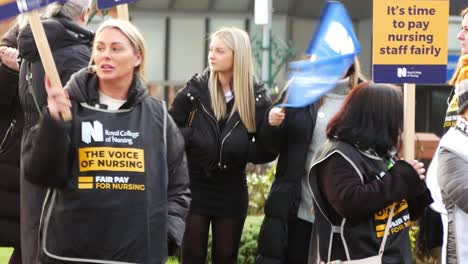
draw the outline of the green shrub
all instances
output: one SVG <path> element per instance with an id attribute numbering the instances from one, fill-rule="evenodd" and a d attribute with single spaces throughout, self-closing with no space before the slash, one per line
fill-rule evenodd
<path id="1" fill-rule="evenodd" d="M 263 218 L 263 216 L 247 216 L 244 226 L 243 233 L 241 239 L 238 256 L 238 264 L 253 264 L 255 260 L 257 253 L 257 243 L 258 235 Z M 211 234 L 208 242 L 207 263 L 211 264 Z"/>
<path id="2" fill-rule="evenodd" d="M 271 164 L 259 165 L 253 165 L 249 164 L 247 171 L 247 182 L 249 194 L 249 200 L 248 215 L 263 215 L 263 210 L 265 203 L 267 197 L 276 171 L 276 163 L 269 163 Z"/>

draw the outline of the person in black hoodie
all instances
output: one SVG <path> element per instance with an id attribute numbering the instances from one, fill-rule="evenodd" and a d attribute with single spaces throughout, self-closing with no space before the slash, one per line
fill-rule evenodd
<path id="1" fill-rule="evenodd" d="M 252 58 L 249 37 L 245 31 L 235 28 L 223 28 L 212 34 L 208 58 L 210 67 L 203 74 L 194 76 L 175 97 L 170 113 L 184 135 L 190 174 L 190 186 L 193 197 L 188 217 L 182 252 L 182 262 L 186 264 L 193 263 L 205 263 L 210 225 L 212 232 L 212 262 L 225 264 L 236 263 L 239 245 L 248 205 L 248 194 L 245 169 L 247 162 L 262 163 L 275 159 L 275 155 L 264 152 L 259 140 L 256 136 L 266 113 L 271 104 L 270 98 L 262 84 L 254 82 Z"/>
<path id="2" fill-rule="evenodd" d="M 0 208 L 0 246 L 8 246 L 14 248 L 14 252 L 10 259 L 10 264 L 17 264 L 21 263 L 20 223 L 20 146 L 24 119 L 18 96 L 18 74 L 19 66 L 17 60 L 18 55 L 16 38 L 18 33 L 18 22 L 22 18 L 18 18 L 16 22 L 5 35 L 2 40 L 0 47 L 0 83 L 3 84 L 0 90 L 0 167 L 1 174 L 0 189 L 0 202 L 2 205 Z"/>
<path id="3" fill-rule="evenodd" d="M 93 38 L 93 33 L 84 28 L 87 21 L 91 0 L 70 0 L 62 3 L 54 3 L 48 6 L 44 12 L 43 26 L 48 39 L 61 81 L 64 86 L 73 73 L 89 65 L 90 55 L 90 45 Z M 21 156 L 27 155 L 31 150 L 26 147 L 31 139 L 30 134 L 31 128 L 37 124 L 42 109 L 46 104 L 47 95 L 44 86 L 44 70 L 32 33 L 31 29 L 28 25 L 20 31 L 18 38 L 18 48 L 22 61 L 19 76 L 19 96 L 25 120 L 22 142 Z M 24 263 L 36 263 L 37 253 L 39 220 L 46 190 L 41 187 L 33 185 L 24 180 L 23 170 L 21 176 L 21 239 Z"/>
<path id="4" fill-rule="evenodd" d="M 163 264 L 174 248 L 182 243 L 186 215 L 190 201 L 189 180 L 184 150 L 184 141 L 177 127 L 169 115 L 163 103 L 150 96 L 143 81 L 146 49 L 143 36 L 130 22 L 121 20 L 107 20 L 97 29 L 92 56 L 92 67 L 81 70 L 74 75 L 63 90 L 46 85 L 48 96 L 48 108 L 36 129 L 31 132 L 34 140 L 31 153 L 24 157 L 25 178 L 33 183 L 51 188 L 47 195 L 41 220 L 41 233 L 40 246 L 42 263 L 130 263 Z M 72 120 L 62 121 L 62 117 L 71 115 Z"/>

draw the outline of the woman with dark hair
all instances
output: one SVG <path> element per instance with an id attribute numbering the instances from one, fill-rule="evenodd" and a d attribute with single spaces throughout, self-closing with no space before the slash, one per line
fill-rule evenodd
<path id="1" fill-rule="evenodd" d="M 432 200 L 423 180 L 424 165 L 416 161 L 397 160 L 395 155 L 399 137 L 402 130 L 403 112 L 403 103 L 401 91 L 395 86 L 365 82 L 354 88 L 344 101 L 343 105 L 327 126 L 327 140 L 319 149 L 314 156 L 309 174 L 305 181 L 309 184 L 308 190 L 313 197 L 315 212 L 315 230 L 317 231 L 319 260 L 327 262 L 338 260 L 343 261 L 361 259 L 375 256 L 382 259 L 382 263 L 412 263 L 411 249 L 408 233 L 410 221 L 420 217 Z M 385 243 L 383 238 L 388 232 L 388 239 Z M 315 263 L 316 259 L 309 259 L 309 263 Z M 383 253 L 378 249 L 383 244 Z M 389 230 L 385 229 L 389 223 Z"/>
<path id="2" fill-rule="evenodd" d="M 321 144 L 326 141 L 325 129 L 328 122 L 334 115 L 343 102 L 346 96 L 357 83 L 361 81 L 359 62 L 356 58 L 353 64 L 346 73 L 343 79 L 339 80 L 334 88 L 316 103 L 299 108 L 289 108 L 283 109 L 277 106 L 271 108 L 268 112 L 268 122 L 264 122 L 259 138 L 270 151 L 279 154 L 274 181 L 265 204 L 265 214 L 258 240 L 258 253 L 256 264 L 282 263 L 287 264 L 306 264 L 309 253 L 309 245 L 304 241 L 310 241 L 314 219 L 314 213 L 301 204 L 301 180 L 307 172 L 313 156 Z M 281 103 L 287 92 L 285 91 L 277 102 Z M 308 203 L 312 204 L 311 196 Z"/>

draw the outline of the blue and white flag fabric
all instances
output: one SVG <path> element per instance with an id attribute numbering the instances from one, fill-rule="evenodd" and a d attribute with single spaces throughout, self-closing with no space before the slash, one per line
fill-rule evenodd
<path id="1" fill-rule="evenodd" d="M 98 9 L 106 9 L 117 5 L 124 4 L 132 2 L 136 2 L 138 0 L 97 0 L 97 5 Z"/>
<path id="2" fill-rule="evenodd" d="M 321 14 L 317 28 L 309 44 L 306 54 L 310 55 L 310 60 L 295 61 L 289 64 L 289 82 L 286 101 L 281 105 L 285 107 L 302 107 L 313 103 L 336 86 L 336 84 L 354 62 L 354 58 L 361 50 L 359 42 L 353 30 L 353 26 L 350 18 L 343 4 L 336 1 L 328 1 Z"/>
<path id="3" fill-rule="evenodd" d="M 51 3 L 59 1 L 60 0 L 0 0 L 0 20 L 15 16 L 21 13 L 25 13 L 30 11 L 36 9 L 43 7 Z"/>

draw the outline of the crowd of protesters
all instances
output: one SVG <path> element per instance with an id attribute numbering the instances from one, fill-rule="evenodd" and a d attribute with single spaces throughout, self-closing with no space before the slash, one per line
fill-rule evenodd
<path id="1" fill-rule="evenodd" d="M 224 26 L 210 36 L 207 69 L 189 79 L 168 109 L 165 103 L 150 96 L 145 83 L 146 44 L 142 33 L 128 21 L 110 19 L 103 21 L 94 34 L 86 28 L 92 0 L 69 0 L 51 4 L 42 11 L 42 20 L 63 88 L 52 85 L 45 73 L 31 28 L 21 15 L 2 39 L 0 49 L 0 202 L 0 247 L 14 247 L 9 264 L 62 263 L 165 263 L 168 256 L 178 254 L 183 264 L 206 264 L 210 235 L 212 264 L 236 264 L 249 201 L 246 174 L 246 163 L 263 164 L 277 159 L 276 174 L 265 205 L 265 217 L 259 231 L 256 264 L 305 264 L 345 262 L 362 263 L 413 263 L 409 234 L 410 222 L 424 216 L 435 192 L 439 192 L 446 211 L 442 263 L 465 263 L 468 259 L 468 248 L 465 244 L 468 194 L 468 153 L 464 147 L 468 142 L 468 9 L 462 11 L 462 28 L 458 36 L 462 55 L 450 84 L 455 87 L 449 101 L 446 123 L 448 131 L 442 139 L 431 175 L 437 178 L 438 188 L 427 188 L 424 164 L 415 160 L 402 160 L 398 154 L 403 123 L 403 96 L 400 87 L 389 84 L 376 84 L 362 77 L 357 57 L 331 91 L 314 103 L 300 108 L 281 108 L 287 94 L 287 88 L 274 105 L 267 89 L 254 76 L 253 57 L 248 34 L 242 29 Z"/>

